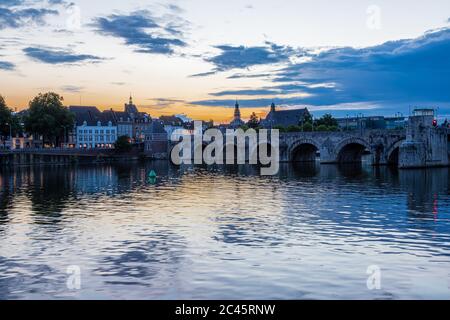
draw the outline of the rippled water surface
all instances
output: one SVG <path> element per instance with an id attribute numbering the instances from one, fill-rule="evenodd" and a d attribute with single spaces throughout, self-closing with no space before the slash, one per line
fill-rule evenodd
<path id="1" fill-rule="evenodd" d="M 324 299 L 363 299 L 450 298 L 450 222 L 449 169 L 397 171 L 388 168 L 284 165 L 276 177 L 260 177 L 258 169 L 250 166 L 208 168 L 171 166 L 164 162 L 68 167 L 26 167 L 0 172 L 0 299 L 64 298 L 105 299 Z M 81 271 L 81 290 L 71 290 L 66 286 L 68 266 L 78 266 Z M 367 290 L 368 266 L 378 266 L 381 271 L 381 290 Z M 146 178 L 152 168 L 159 174 L 155 185 Z"/>

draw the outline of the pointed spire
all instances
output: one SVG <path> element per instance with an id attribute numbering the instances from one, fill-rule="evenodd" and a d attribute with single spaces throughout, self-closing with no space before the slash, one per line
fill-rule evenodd
<path id="1" fill-rule="evenodd" d="M 236 101 L 234 115 L 235 119 L 239 119 L 241 118 L 241 114 L 238 101 L 237 99 Z"/>
<path id="2" fill-rule="evenodd" d="M 275 112 L 276 111 L 276 107 L 274 101 L 272 101 L 271 108 L 271 112 Z"/>
<path id="3" fill-rule="evenodd" d="M 131 93 L 130 92 L 129 104 L 132 105 L 133 104 L 132 97 Z"/>

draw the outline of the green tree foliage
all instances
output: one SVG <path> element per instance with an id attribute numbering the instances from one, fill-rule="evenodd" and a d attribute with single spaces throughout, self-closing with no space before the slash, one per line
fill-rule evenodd
<path id="1" fill-rule="evenodd" d="M 334 132 L 339 131 L 339 127 L 336 125 L 334 126 L 332 126 L 328 127 L 328 131 L 330 131 Z"/>
<path id="2" fill-rule="evenodd" d="M 327 127 L 339 126 L 338 125 L 338 121 L 330 114 L 326 114 L 319 119 L 315 121 L 315 124 L 317 127 L 323 125 Z"/>
<path id="3" fill-rule="evenodd" d="M 287 132 L 301 132 L 301 130 L 302 130 L 300 126 L 294 125 L 292 125 L 287 128 Z"/>
<path id="4" fill-rule="evenodd" d="M 11 134 L 14 136 L 22 131 L 20 123 L 20 120 L 18 116 L 14 115 L 11 109 L 7 107 L 6 103 L 3 97 L 0 94 L 0 133 L 1 137 L 5 140 Z"/>
<path id="5" fill-rule="evenodd" d="M 316 131 L 322 132 L 329 131 L 329 129 L 326 125 L 322 124 L 318 126 L 315 128 L 315 132 Z"/>
<path id="6" fill-rule="evenodd" d="M 127 152 L 131 151 L 132 147 L 132 145 L 129 137 L 127 136 L 120 136 L 115 143 L 115 149 L 119 152 Z"/>
<path id="7" fill-rule="evenodd" d="M 52 92 L 40 94 L 33 99 L 29 104 L 29 111 L 24 120 L 25 129 L 30 133 L 44 136 L 44 142 L 49 142 L 56 146 L 63 140 L 64 130 L 70 130 L 74 124 L 74 115 L 62 104 L 63 98 L 57 94 Z"/>
<path id="8" fill-rule="evenodd" d="M 9 135 L 9 125 L 11 122 L 12 118 L 12 114 L 11 110 L 7 107 L 4 99 L 0 94 L 0 132 L 3 138 Z"/>
<path id="9" fill-rule="evenodd" d="M 311 123 L 308 122 L 306 123 L 302 126 L 302 131 L 307 132 L 311 132 L 313 129 L 313 127 Z"/>
<path id="10" fill-rule="evenodd" d="M 257 116 L 256 113 L 253 112 L 250 117 L 250 119 L 247 124 L 249 128 L 251 128 L 255 129 L 259 127 L 260 123 L 260 121 Z"/>

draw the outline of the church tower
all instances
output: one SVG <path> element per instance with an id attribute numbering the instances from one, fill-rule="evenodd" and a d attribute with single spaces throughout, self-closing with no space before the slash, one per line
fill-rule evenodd
<path id="1" fill-rule="evenodd" d="M 272 102 L 270 110 L 270 112 L 274 113 L 275 111 L 276 113 L 276 107 L 274 102 Z"/>
<path id="2" fill-rule="evenodd" d="M 238 102 L 236 99 L 236 102 L 234 112 L 234 118 L 230 125 L 231 128 L 238 128 L 245 124 L 245 122 L 241 120 L 241 116 L 240 107 Z"/>
<path id="3" fill-rule="evenodd" d="M 234 113 L 234 118 L 235 120 L 239 120 L 241 119 L 241 115 L 240 108 L 238 101 L 236 100 L 235 108 Z"/>

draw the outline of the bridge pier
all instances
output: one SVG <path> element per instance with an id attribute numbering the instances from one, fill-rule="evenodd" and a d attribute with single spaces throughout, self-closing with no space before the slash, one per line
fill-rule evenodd
<path id="1" fill-rule="evenodd" d="M 406 141 L 400 146 L 399 159 L 399 167 L 403 169 L 448 166 L 449 162 L 448 151 L 448 133 L 447 128 L 439 128 L 433 127 L 434 114 L 420 114 L 409 117 L 409 122 Z"/>

